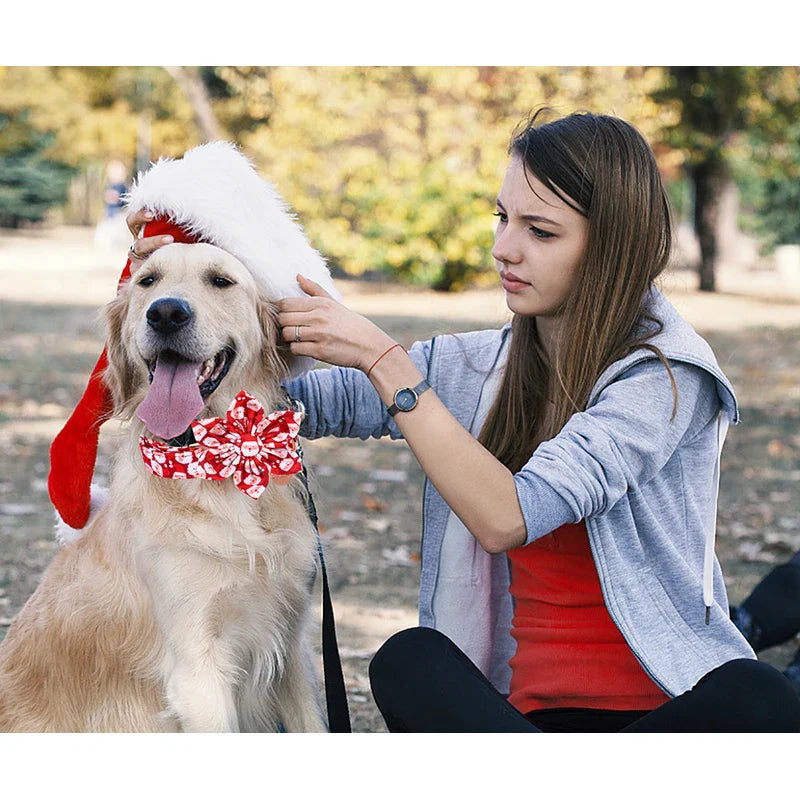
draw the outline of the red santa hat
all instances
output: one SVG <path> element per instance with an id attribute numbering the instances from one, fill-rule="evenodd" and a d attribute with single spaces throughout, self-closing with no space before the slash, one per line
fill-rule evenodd
<path id="1" fill-rule="evenodd" d="M 145 209 L 153 212 L 155 218 L 144 227 L 143 236 L 172 235 L 178 243 L 205 242 L 220 247 L 241 261 L 272 298 L 304 295 L 295 278 L 300 273 L 317 282 L 335 297 L 339 298 L 323 258 L 311 245 L 297 222 L 273 187 L 259 176 L 248 159 L 231 143 L 219 141 L 197 147 L 186 152 L 181 159 L 161 159 L 139 177 L 127 198 L 129 213 Z M 62 430 L 51 444 L 48 486 L 50 497 L 62 521 L 73 530 L 83 528 L 90 516 L 92 484 L 100 427 L 113 411 L 111 396 L 103 380 L 107 357 L 105 348 L 92 372 L 83 396 Z M 131 276 L 131 263 L 128 259 L 119 280 L 118 291 Z M 298 359 L 293 368 L 295 374 L 309 368 L 309 359 Z M 69 539 L 62 530 L 62 540 Z"/>

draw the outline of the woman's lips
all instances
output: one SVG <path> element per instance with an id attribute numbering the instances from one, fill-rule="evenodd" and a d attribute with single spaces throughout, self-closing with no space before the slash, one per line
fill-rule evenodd
<path id="1" fill-rule="evenodd" d="M 500 274 L 503 289 L 509 292 L 519 292 L 530 286 L 531 284 L 522 280 L 512 273 L 502 271 Z"/>

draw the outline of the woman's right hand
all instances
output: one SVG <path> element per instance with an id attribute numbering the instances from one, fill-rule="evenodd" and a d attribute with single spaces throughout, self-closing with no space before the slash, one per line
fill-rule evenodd
<path id="1" fill-rule="evenodd" d="M 133 248 L 128 252 L 134 269 L 142 263 L 160 247 L 173 242 L 174 238 L 168 235 L 162 236 L 155 236 L 139 238 L 142 230 L 147 223 L 153 220 L 154 216 L 152 212 L 143 209 L 126 215 L 126 223 L 134 239 Z"/>

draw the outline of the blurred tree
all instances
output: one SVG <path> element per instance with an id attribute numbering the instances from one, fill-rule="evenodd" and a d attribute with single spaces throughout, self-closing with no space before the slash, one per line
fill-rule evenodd
<path id="1" fill-rule="evenodd" d="M 204 74 L 199 67 L 166 66 L 165 70 L 183 90 L 192 108 L 196 125 L 202 136 L 202 141 L 207 142 L 222 139 L 220 128 L 211 101 L 211 97 L 203 78 Z"/>
<path id="2" fill-rule="evenodd" d="M 199 73 L 212 104 L 216 118 L 231 140 L 238 142 L 242 135 L 269 124 L 274 105 L 274 99 L 270 83 L 273 72 L 278 68 L 266 66 L 208 66 L 199 68 Z"/>
<path id="3" fill-rule="evenodd" d="M 702 291 L 715 291 L 721 199 L 727 183 L 731 180 L 731 159 L 748 135 L 771 143 L 771 147 L 780 147 L 786 140 L 789 122 L 796 117 L 798 109 L 798 73 L 795 67 L 709 66 L 672 66 L 667 69 L 665 84 L 653 93 L 655 101 L 671 103 L 678 118 L 663 130 L 664 141 L 683 152 L 685 169 L 693 185 L 694 195 L 693 222 L 700 246 L 699 287 Z"/>
<path id="4" fill-rule="evenodd" d="M 24 223 L 35 223 L 44 220 L 48 211 L 66 201 L 68 188 L 74 170 L 63 162 L 48 157 L 47 152 L 55 136 L 54 132 L 38 130 L 31 125 L 26 112 L 22 111 L 12 115 L 0 112 L 0 227 L 18 228 Z"/>
<path id="5" fill-rule="evenodd" d="M 652 92 L 664 82 L 661 67 L 297 67 L 219 66 L 173 68 L 123 67 L 0 67 L 0 110 L 27 108 L 37 129 L 57 131 L 52 150 L 84 174 L 113 158 L 132 166 L 160 156 L 177 156 L 201 141 L 219 135 L 239 143 L 297 212 L 313 244 L 337 267 L 353 275 L 377 273 L 446 290 L 496 281 L 491 254 L 494 202 L 507 161 L 507 146 L 513 129 L 540 105 L 551 105 L 556 115 L 583 109 L 618 114 L 638 125 L 648 140 L 655 141 L 659 127 L 676 115 L 671 108 L 654 102 Z M 666 173 L 675 169 L 675 150 L 665 147 L 656 153 Z"/>
<path id="6" fill-rule="evenodd" d="M 145 168 L 154 155 L 178 155 L 202 139 L 194 123 L 192 108 L 184 92 L 167 72 L 160 67 L 93 66 L 89 67 L 0 67 L 0 112 L 13 115 L 22 111 L 27 111 L 29 123 L 37 130 L 55 132 L 48 146 L 48 156 L 75 168 L 67 219 L 90 225 L 102 214 L 102 176 L 108 161 L 118 159 L 126 165 L 130 174 L 135 174 L 136 167 Z"/>
<path id="7" fill-rule="evenodd" d="M 218 107 L 219 119 L 233 120 L 243 146 L 298 212 L 312 241 L 335 265 L 353 276 L 374 272 L 447 290 L 496 280 L 491 254 L 494 202 L 507 160 L 506 149 L 514 127 L 539 105 L 551 104 L 559 114 L 585 108 L 620 115 L 639 123 L 651 139 L 663 116 L 649 94 L 662 80 L 660 68 L 454 67 L 414 67 L 356 68 L 282 67 L 247 75 L 227 67 L 215 67 L 215 76 L 224 80 L 230 94 Z M 248 108 L 269 124 L 246 124 Z"/>
<path id="8" fill-rule="evenodd" d="M 777 140 L 759 131 L 751 133 L 735 155 L 733 162 L 734 177 L 742 192 L 743 222 L 746 228 L 760 237 L 764 243 L 764 249 L 768 252 L 778 245 L 791 244 L 800 244 L 800 119 L 796 119 Z M 797 78 L 800 83 L 800 69 Z"/>

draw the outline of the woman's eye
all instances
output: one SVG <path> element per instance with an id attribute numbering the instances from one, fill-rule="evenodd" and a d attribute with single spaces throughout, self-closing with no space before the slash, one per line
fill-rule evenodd
<path id="1" fill-rule="evenodd" d="M 543 239 L 549 239 L 554 237 L 554 234 L 536 227 L 537 226 L 531 226 L 530 229 L 536 238 Z"/>
<path id="2" fill-rule="evenodd" d="M 492 216 L 498 217 L 501 222 L 507 222 L 507 216 L 505 213 L 501 212 L 495 212 Z"/>
<path id="3" fill-rule="evenodd" d="M 215 287 L 220 288 L 225 288 L 233 285 L 233 281 L 223 277 L 219 276 L 212 277 L 212 283 Z"/>
<path id="4" fill-rule="evenodd" d="M 152 285 L 155 281 L 155 276 L 145 276 L 138 281 L 138 285 L 144 287 L 148 287 Z"/>

